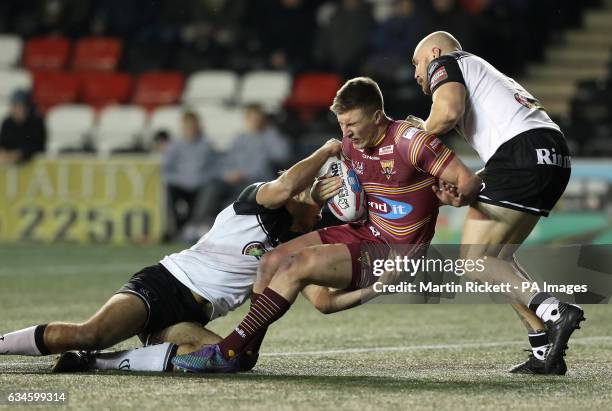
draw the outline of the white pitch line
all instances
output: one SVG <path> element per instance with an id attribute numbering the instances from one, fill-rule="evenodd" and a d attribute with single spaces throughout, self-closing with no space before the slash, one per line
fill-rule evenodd
<path id="1" fill-rule="evenodd" d="M 261 357 L 304 356 L 321 356 L 339 354 L 343 354 L 389 352 L 416 351 L 427 350 L 458 349 L 469 348 L 482 348 L 512 345 L 522 345 L 528 343 L 525 341 L 497 341 L 495 342 L 472 342 L 449 344 L 436 344 L 414 345 L 383 347 L 354 348 L 312 351 L 284 352 L 261 353 Z M 596 336 L 592 337 L 575 338 L 571 340 L 571 344 L 589 345 L 593 345 L 597 343 L 612 343 L 612 336 Z"/>
<path id="2" fill-rule="evenodd" d="M 494 342 L 472 342 L 449 344 L 437 344 L 415 345 L 388 347 L 379 347 L 357 348 L 313 351 L 261 353 L 262 357 L 313 356 L 323 356 L 337 354 L 372 353 L 383 352 L 393 352 L 450 349 L 477 348 L 482 348 L 526 344 L 526 341 L 498 341 Z M 612 343 L 612 336 L 594 336 L 592 337 L 575 338 L 571 340 L 571 344 L 586 345 L 594 345 L 600 343 Z M 51 365 L 51 361 L 34 361 L 28 362 L 24 361 L 20 361 L 0 363 L 0 365 L 20 366 L 45 365 Z"/>

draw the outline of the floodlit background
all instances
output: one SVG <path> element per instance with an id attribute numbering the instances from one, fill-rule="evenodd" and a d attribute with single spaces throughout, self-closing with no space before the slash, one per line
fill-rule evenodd
<path id="1" fill-rule="evenodd" d="M 551 219 L 541 222 L 530 241 L 610 242 L 612 233 L 609 228 L 612 139 L 610 64 L 612 1 L 443 0 L 310 1 L 296 0 L 41 0 L 33 1 L 5 0 L 0 7 L 0 117 L 4 120 L 0 137 L 0 240 L 130 244 L 194 240 L 209 227 L 216 213 L 248 183 L 272 178 L 276 170 L 306 155 L 330 137 L 341 137 L 334 117 L 327 109 L 338 87 L 351 76 L 369 75 L 381 84 L 388 114 L 397 119 L 412 113 L 426 118 L 430 102 L 413 80 L 412 51 L 423 34 L 442 29 L 453 33 L 467 50 L 479 55 L 518 81 L 542 101 L 549 114 L 560 123 L 569 141 L 574 161 L 573 179 Z M 464 210 L 454 210 L 442 208 L 437 239 L 445 242 L 457 240 Z M 458 136 L 448 136 L 445 140 L 469 161 L 475 154 Z"/>
<path id="2" fill-rule="evenodd" d="M 342 82 L 355 75 L 369 75 L 381 84 L 388 114 L 399 120 L 409 114 L 427 117 L 430 101 L 413 81 L 412 52 L 420 37 L 434 30 L 447 30 L 457 37 L 466 50 L 481 56 L 530 90 L 562 127 L 573 155 L 572 180 L 550 218 L 542 219 L 527 242 L 538 244 L 612 244 L 612 56 L 612 0 L 593 0 L 1 0 L 0 11 L 0 333 L 50 321 L 84 321 L 136 271 L 186 247 L 209 227 L 215 214 L 248 183 L 272 178 L 277 170 L 303 158 L 330 137 L 340 138 L 339 127 L 327 108 Z M 47 374 L 53 358 L 0 357 L 0 388 L 69 390 L 71 409 L 352 409 L 559 409 L 560 400 L 569 409 L 611 409 L 612 397 L 611 325 L 608 305 L 586 307 L 587 324 L 572 337 L 567 377 L 537 378 L 508 375 L 506 370 L 527 357 L 519 349 L 528 347 L 525 330 L 511 310 L 503 305 L 371 305 L 324 317 L 301 299 L 291 311 L 269 330 L 255 373 L 229 377 L 90 374 L 60 376 Z M 459 241 L 465 209 L 441 208 L 435 241 L 449 243 Z M 481 166 L 473 151 L 456 135 L 442 137 L 475 169 Z M 246 312 L 246 306 L 211 324 L 213 331 L 225 336 Z M 133 338 L 118 348 L 136 347 L 138 342 Z"/>

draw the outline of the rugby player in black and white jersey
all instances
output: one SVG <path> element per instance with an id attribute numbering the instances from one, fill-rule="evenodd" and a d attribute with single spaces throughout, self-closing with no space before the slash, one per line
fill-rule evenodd
<path id="1" fill-rule="evenodd" d="M 486 165 L 479 175 L 483 182 L 478 198 L 469 208 L 462 235 L 463 252 L 471 258 L 487 255 L 487 265 L 484 273 L 469 273 L 476 280 L 503 282 L 518 285 L 529 277 L 514 259 L 514 253 L 536 225 L 540 217 L 546 217 L 564 192 L 571 174 L 571 158 L 565 139 L 558 125 L 552 121 L 538 101 L 518 83 L 500 72 L 482 58 L 463 51 L 460 44 L 451 34 L 439 31 L 426 36 L 415 48 L 412 61 L 415 67 L 415 78 L 425 94 L 432 96 L 431 113 L 425 121 L 413 120 L 428 132 L 440 135 L 454 129 L 468 141 Z M 566 345 L 572 333 L 584 318 L 583 310 L 577 306 L 561 302 L 546 292 L 522 292 L 518 291 L 513 293 L 513 306 L 527 327 L 532 351 L 528 360 L 510 370 L 514 373 L 545 374 L 566 374 L 566 365 L 564 359 Z M 449 200 L 458 194 L 456 188 L 446 186 L 441 189 Z"/>
<path id="2" fill-rule="evenodd" d="M 0 355 L 45 355 L 63 353 L 54 367 L 55 372 L 82 371 L 96 369 L 117 369 L 137 371 L 164 371 L 172 369 L 170 360 L 174 355 L 193 351 L 201 346 L 219 342 L 221 338 L 204 327 L 209 322 L 240 306 L 249 296 L 256 277 L 260 257 L 281 243 L 311 230 L 319 218 L 322 203 L 337 193 L 341 185 L 340 177 L 323 178 L 312 184 L 320 169 L 327 159 L 341 153 L 341 142 L 332 139 L 308 157 L 287 170 L 274 181 L 250 185 L 242 192 L 237 200 L 218 215 L 211 230 L 190 248 L 165 257 L 157 264 L 143 269 L 137 273 L 103 305 L 97 313 L 83 323 L 52 322 L 4 334 L 0 340 Z M 361 290 L 350 292 L 331 292 L 327 289 L 314 290 L 312 285 L 307 293 L 303 293 L 325 314 L 354 306 L 362 300 Z M 89 352 L 105 349 L 137 334 L 146 347 L 125 351 L 93 354 Z M 247 370 L 252 368 L 257 360 L 260 341 L 256 341 L 241 358 L 240 369 Z M 69 350 L 81 350 L 85 352 L 76 353 Z"/>

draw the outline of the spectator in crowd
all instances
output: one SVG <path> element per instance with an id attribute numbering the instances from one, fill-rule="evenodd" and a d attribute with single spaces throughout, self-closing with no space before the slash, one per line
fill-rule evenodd
<path id="1" fill-rule="evenodd" d="M 216 155 L 208 140 L 204 137 L 198 116 L 192 112 L 185 112 L 182 118 L 182 133 L 181 138 L 171 141 L 163 152 L 161 168 L 162 176 L 166 189 L 168 204 L 168 216 L 167 229 L 164 240 L 175 240 L 192 216 L 196 205 L 196 201 L 200 192 L 205 185 L 213 179 L 216 166 Z"/>
<path id="2" fill-rule="evenodd" d="M 163 154 L 166 150 L 171 140 L 170 135 L 167 130 L 160 130 L 154 133 L 153 139 L 152 150 L 155 153 Z"/>
<path id="3" fill-rule="evenodd" d="M 275 167 L 287 165 L 290 159 L 290 147 L 286 138 L 274 126 L 269 123 L 265 112 L 259 104 L 252 104 L 245 109 L 245 131 L 237 136 L 222 164 L 223 180 L 238 192 L 246 185 L 259 181 L 269 181 L 275 178 Z"/>
<path id="4" fill-rule="evenodd" d="M 287 139 L 270 123 L 262 107 L 256 103 L 247 107 L 245 111 L 245 131 L 237 136 L 228 152 L 218 164 L 219 174 L 217 179 L 206 186 L 198 200 L 197 210 L 191 221 L 196 230 L 190 230 L 191 239 L 199 237 L 213 223 L 212 218 L 228 203 L 235 200 L 245 186 L 255 182 L 268 181 L 275 178 L 276 168 L 286 166 L 290 160 L 291 150 Z"/>
<path id="5" fill-rule="evenodd" d="M 424 13 L 418 9 L 415 0 L 394 0 L 392 15 L 375 29 L 371 38 L 371 51 L 364 70 L 370 75 L 379 78 L 402 81 L 411 79 L 413 73 L 410 60 L 405 57 L 411 54 L 420 38 L 425 35 L 427 24 Z"/>
<path id="6" fill-rule="evenodd" d="M 320 28 L 315 53 L 319 62 L 346 77 L 352 77 L 359 72 L 368 47 L 371 31 L 374 25 L 374 21 L 370 7 L 361 0 L 342 0 L 341 6 L 332 16 L 328 24 Z"/>
<path id="7" fill-rule="evenodd" d="M 43 120 L 38 114 L 30 101 L 28 93 L 24 91 L 16 91 L 11 98 L 11 110 L 9 115 L 2 123 L 0 131 L 0 164 L 7 164 L 11 165 L 26 162 L 32 158 L 36 153 L 44 152 L 46 143 L 46 129 Z"/>

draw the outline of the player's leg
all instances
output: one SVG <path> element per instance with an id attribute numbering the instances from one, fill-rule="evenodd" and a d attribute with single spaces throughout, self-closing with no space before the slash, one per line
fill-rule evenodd
<path id="1" fill-rule="evenodd" d="M 471 207 L 464 227 L 463 250 L 472 259 L 488 254 L 485 269 L 479 279 L 498 282 L 508 282 L 520 286 L 520 282 L 529 277 L 517 264 L 511 256 L 532 230 L 540 217 L 488 204 L 477 203 L 477 208 Z M 563 354 L 569 336 L 584 318 L 581 309 L 561 302 L 546 292 L 528 293 L 514 292 L 518 301 L 513 306 L 527 327 L 533 355 L 527 362 L 514 368 L 513 372 L 545 373 L 564 374 L 566 370 Z M 548 354 L 554 351 L 553 356 Z"/>
<path id="2" fill-rule="evenodd" d="M 261 260 L 258 269 L 257 278 L 252 289 L 254 294 L 260 294 L 268 285 L 280 266 L 285 260 L 299 251 L 308 247 L 322 244 L 320 236 L 318 232 L 311 232 L 298 237 L 281 245 L 264 255 Z"/>
<path id="3" fill-rule="evenodd" d="M 67 352 L 62 355 L 53 368 L 52 372 L 59 373 L 98 370 L 119 370 L 126 371 L 159 372 L 173 371 L 173 367 L 170 362 L 175 355 L 191 352 L 204 345 L 214 344 L 220 341 L 221 337 L 196 322 L 181 322 L 150 334 L 147 339 L 148 343 L 145 347 L 126 350 L 100 353 L 74 352 Z"/>
<path id="4" fill-rule="evenodd" d="M 263 256 L 258 267 L 257 278 L 253 286 L 251 297 L 251 306 L 256 302 L 262 292 L 268 285 L 274 275 L 284 260 L 299 251 L 307 247 L 321 244 L 321 240 L 318 232 L 312 232 L 301 236 L 281 245 Z M 241 361 L 244 369 L 252 369 L 257 362 L 259 350 L 267 332 L 267 327 L 260 330 L 245 347 Z"/>
<path id="5" fill-rule="evenodd" d="M 351 249 L 345 244 L 330 244 L 309 247 L 300 251 L 282 263 L 269 285 L 251 307 L 247 315 L 231 334 L 226 337 L 217 345 L 183 356 L 176 356 L 173 363 L 180 368 L 193 371 L 224 372 L 236 371 L 236 359 L 253 337 L 283 316 L 295 300 L 301 289 L 310 284 L 342 289 L 349 288 L 355 283 L 354 266 Z"/>
<path id="6" fill-rule="evenodd" d="M 476 203 L 474 207 L 470 207 L 464 226 L 462 238 L 462 251 L 466 257 L 476 258 L 482 255 L 486 255 L 488 259 L 494 257 L 511 264 L 502 266 L 505 270 L 511 270 L 513 274 L 519 274 L 521 281 L 525 280 L 523 274 L 514 263 L 513 255 L 538 222 L 539 216 L 523 213 L 513 210 L 482 203 Z M 524 304 L 519 302 L 511 304 L 527 328 L 530 332 L 544 329 L 544 325 L 538 317 Z"/>
<path id="7" fill-rule="evenodd" d="M 64 352 L 70 350 L 97 350 L 106 348 L 132 336 L 139 332 L 147 320 L 147 309 L 143 301 L 134 295 L 128 294 L 115 294 L 106 302 L 100 310 L 84 323 L 72 323 L 54 322 L 47 324 L 35 326 L 4 335 L 0 343 L 0 353 L 20 355 L 45 355 Z"/>

